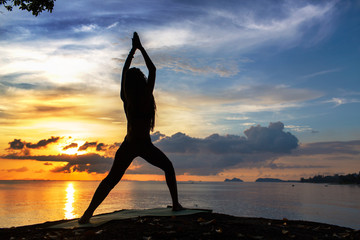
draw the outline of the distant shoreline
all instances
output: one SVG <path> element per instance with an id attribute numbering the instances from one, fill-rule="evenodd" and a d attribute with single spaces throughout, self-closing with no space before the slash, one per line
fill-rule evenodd
<path id="1" fill-rule="evenodd" d="M 306 181 L 296 180 L 283 180 L 279 179 L 279 181 L 265 180 L 261 181 L 257 181 L 258 179 L 255 181 L 203 181 L 178 181 L 179 184 L 189 184 L 210 183 L 310 183 L 319 184 L 340 185 L 359 185 L 360 183 L 351 183 L 327 182 Z M 0 184 L 2 182 L 99 182 L 102 180 L 43 180 L 39 179 L 35 180 L 21 180 L 15 179 L 17 180 L 0 180 Z M 165 180 L 153 181 L 149 181 L 129 180 L 121 180 L 124 182 L 140 182 L 157 183 L 157 182 L 161 183 L 166 182 Z"/>
<path id="2" fill-rule="evenodd" d="M 336 174 L 332 176 L 317 175 L 313 177 L 311 177 L 307 179 L 301 178 L 300 182 L 309 183 L 316 183 L 335 184 L 360 184 L 360 171 L 357 175 L 357 173 L 355 173 L 344 175 L 340 175 Z"/>

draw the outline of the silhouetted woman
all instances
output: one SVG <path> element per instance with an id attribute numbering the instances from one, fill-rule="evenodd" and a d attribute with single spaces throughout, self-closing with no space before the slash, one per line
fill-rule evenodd
<path id="1" fill-rule="evenodd" d="M 177 186 L 175 172 L 172 164 L 163 152 L 152 144 L 150 136 L 150 130 L 153 130 L 155 121 L 155 113 L 156 107 L 153 93 L 155 82 L 156 72 L 156 68 L 147 54 L 140 41 L 139 37 L 135 31 L 132 41 L 132 47 L 126 60 L 122 71 L 121 90 L 120 96 L 124 104 L 124 108 L 127 119 L 127 134 L 123 142 L 117 151 L 115 157 L 111 170 L 105 179 L 101 182 L 96 191 L 89 206 L 80 219 L 79 224 L 88 223 L 95 210 L 106 197 L 113 187 L 119 182 L 134 158 L 140 156 L 151 164 L 161 169 L 165 172 L 166 182 L 172 198 L 173 210 L 181 210 L 182 208 L 178 200 Z M 138 68 L 129 68 L 134 54 L 137 49 L 140 50 L 144 59 L 149 72 L 148 79 Z"/>

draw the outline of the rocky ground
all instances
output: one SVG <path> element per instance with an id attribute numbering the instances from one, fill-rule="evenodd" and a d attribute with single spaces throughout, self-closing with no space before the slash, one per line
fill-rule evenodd
<path id="1" fill-rule="evenodd" d="M 299 221 L 263 219 L 264 218 L 252 218 L 236 217 L 223 214 L 211 213 L 200 213 L 192 215 L 171 217 L 142 217 L 123 220 L 118 220 L 109 222 L 101 226 L 94 228 L 62 229 L 51 229 L 47 227 L 66 221 L 65 220 L 21 227 L 0 229 L 0 239 L 65 239 L 137 239 L 144 240 L 167 239 L 256 239 L 274 239 L 278 240 L 285 239 L 299 239 L 303 240 L 312 239 L 349 239 L 360 240 L 360 231 L 347 228 L 313 222 Z"/>

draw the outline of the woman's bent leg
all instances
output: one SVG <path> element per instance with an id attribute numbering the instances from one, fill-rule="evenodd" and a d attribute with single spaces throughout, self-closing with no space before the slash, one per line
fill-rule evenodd
<path id="1" fill-rule="evenodd" d="M 144 154 L 140 155 L 143 158 L 151 164 L 162 169 L 165 173 L 166 182 L 169 189 L 172 200 L 173 205 L 173 210 L 179 210 L 183 209 L 178 200 L 178 195 L 176 178 L 175 171 L 171 162 L 163 152 L 152 144 L 146 149 Z"/>
<path id="2" fill-rule="evenodd" d="M 129 165 L 130 165 L 134 157 L 132 155 L 128 149 L 123 143 L 120 147 L 116 153 L 114 162 L 112 167 L 109 173 L 105 179 L 100 183 L 87 209 L 79 220 L 80 224 L 88 223 L 93 214 L 96 209 L 102 202 L 106 198 L 109 193 L 121 179 Z"/>

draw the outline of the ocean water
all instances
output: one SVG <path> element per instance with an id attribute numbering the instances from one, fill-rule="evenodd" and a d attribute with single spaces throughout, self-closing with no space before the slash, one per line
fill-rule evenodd
<path id="1" fill-rule="evenodd" d="M 292 220 L 300 220 L 313 221 L 360 229 L 360 185 L 333 185 L 302 183 L 232 183 L 218 182 L 182 183 L 178 182 L 179 200 L 184 207 L 213 209 L 214 212 L 247 217 L 259 217 L 281 219 L 285 217 Z M 0 228 L 33 224 L 63 219 L 79 218 L 88 205 L 99 182 L 95 181 L 0 181 Z M 171 199 L 165 182 L 143 182 L 121 181 L 113 190 L 97 210 L 95 214 L 110 212 L 122 209 L 139 209 L 165 207 L 171 204 Z"/>

